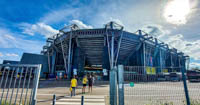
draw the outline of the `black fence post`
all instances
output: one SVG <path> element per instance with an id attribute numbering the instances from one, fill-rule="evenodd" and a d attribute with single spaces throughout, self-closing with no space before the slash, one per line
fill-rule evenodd
<path id="1" fill-rule="evenodd" d="M 187 105 L 190 105 L 190 101 L 188 89 L 185 75 L 185 70 L 186 72 L 184 65 L 182 68 L 181 66 L 182 78 L 184 86 L 184 90 L 186 99 Z"/>
<path id="2" fill-rule="evenodd" d="M 53 105 L 56 105 L 56 95 L 54 93 L 53 98 Z"/>
<path id="3" fill-rule="evenodd" d="M 81 105 L 84 105 L 84 96 L 82 96 L 81 99 Z"/>

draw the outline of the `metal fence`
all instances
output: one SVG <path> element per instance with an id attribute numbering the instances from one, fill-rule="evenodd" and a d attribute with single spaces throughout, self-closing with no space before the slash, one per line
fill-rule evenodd
<path id="1" fill-rule="evenodd" d="M 198 83 L 191 83 L 187 81 L 187 79 L 185 67 L 173 67 L 163 68 L 157 67 L 131 66 L 127 66 L 119 65 L 117 69 L 114 69 L 110 71 L 110 78 L 114 78 L 114 74 L 118 76 L 116 80 L 112 80 L 113 82 L 110 81 L 110 104 L 113 105 L 199 105 L 200 103 L 200 97 L 199 99 L 200 94 L 199 87 L 200 87 Z M 118 81 L 117 84 L 114 84 L 114 81 Z M 117 91 L 114 90 L 119 90 Z"/>
<path id="2" fill-rule="evenodd" d="M 143 67 L 129 66 L 125 66 L 124 69 L 124 101 L 125 105 L 183 105 L 187 104 L 186 97 L 184 86 L 185 85 L 183 79 L 185 78 L 185 74 L 184 73 L 184 78 L 181 71 L 183 69 L 180 67 L 173 67 L 175 68 L 170 67 L 166 68 L 152 67 Z M 197 88 L 196 93 L 200 93 Z"/>
<path id="3" fill-rule="evenodd" d="M 41 65 L 18 65 L 4 64 L 0 64 L 0 101 L 0 105 L 35 105 L 36 103 L 36 97 L 39 80 Z"/>

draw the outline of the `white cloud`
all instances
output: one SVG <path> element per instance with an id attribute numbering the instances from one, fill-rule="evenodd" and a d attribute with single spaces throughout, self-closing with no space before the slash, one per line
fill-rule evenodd
<path id="1" fill-rule="evenodd" d="M 77 24 L 78 25 L 80 29 L 92 29 L 93 27 L 89 25 L 84 24 L 82 21 L 78 20 L 72 20 L 71 19 L 70 24 Z"/>
<path id="2" fill-rule="evenodd" d="M 107 23 L 111 21 L 113 21 L 120 25 L 124 26 L 123 22 L 119 19 L 114 18 L 110 17 L 109 21 L 107 21 Z"/>
<path id="3" fill-rule="evenodd" d="M 141 30 L 142 30 L 155 37 L 159 39 L 164 38 L 162 37 L 166 36 L 170 34 L 170 31 L 166 29 L 163 28 L 163 26 L 155 24 L 148 24 L 150 25 L 146 25 L 141 28 Z"/>
<path id="4" fill-rule="evenodd" d="M 6 56 L 13 57 L 18 57 L 20 55 L 13 53 L 7 53 Z"/>
<path id="5" fill-rule="evenodd" d="M 134 32 L 142 27 L 146 31 L 151 34 L 152 34 L 165 42 L 170 44 L 174 47 L 184 52 L 190 56 L 195 59 L 200 59 L 199 55 L 200 55 L 199 43 L 199 39 L 195 39 L 193 42 L 188 40 L 194 38 L 190 32 L 197 32 L 199 33 L 198 29 L 193 29 L 199 27 L 198 21 L 199 17 L 192 20 L 188 20 L 187 25 L 183 25 L 180 27 L 176 27 L 166 22 L 163 17 L 163 10 L 167 3 L 168 2 L 157 0 L 142 0 L 138 1 L 130 0 L 116 1 L 110 0 L 103 3 L 99 3 L 99 1 L 91 1 L 91 3 L 87 5 L 81 5 L 77 8 L 67 7 L 69 6 L 58 8 L 57 10 L 53 10 L 46 14 L 40 18 L 39 23 L 43 23 L 43 27 L 47 24 L 51 24 L 58 23 L 68 24 L 69 20 L 74 19 L 73 21 L 80 25 L 79 27 L 88 28 L 89 26 L 78 20 L 85 20 L 89 24 L 95 27 L 101 27 L 107 22 L 111 20 L 123 25 L 125 29 L 129 31 Z M 29 28 L 23 32 L 33 35 L 36 33 L 43 34 L 41 35 L 50 36 L 49 31 L 43 32 L 45 30 L 50 28 L 45 28 L 41 30 L 41 26 L 38 24 L 30 24 L 30 28 Z M 192 12 L 190 16 L 199 16 L 198 12 Z M 197 4 L 196 2 L 192 4 Z M 194 6 L 190 7 L 193 8 Z M 184 38 L 189 37 L 186 39 Z"/>
<path id="6" fill-rule="evenodd" d="M 46 37 L 50 37 L 55 34 L 59 32 L 59 31 L 44 23 L 29 24 L 27 23 L 21 23 L 20 25 L 23 30 L 24 35 L 25 34 L 32 35 L 37 34 L 44 35 Z"/>
<path id="7" fill-rule="evenodd" d="M 0 51 L 0 57 L 3 57 L 3 55 Z"/>
<path id="8" fill-rule="evenodd" d="M 188 41 L 184 39 L 183 35 L 179 34 L 176 35 L 171 36 L 170 35 L 166 41 L 165 39 L 165 42 L 174 47 L 175 48 L 176 48 L 181 51 L 182 51 L 188 55 L 192 58 L 196 60 L 200 60 L 200 55 L 199 57 L 200 53 L 200 40 L 192 41 Z"/>
<path id="9" fill-rule="evenodd" d="M 73 17 L 78 17 L 79 15 L 79 9 L 73 8 L 66 6 L 68 7 L 63 8 L 62 6 L 61 8 L 57 10 L 53 10 L 46 14 L 42 17 L 40 18 L 40 22 L 47 24 L 51 24 L 60 22 L 61 21 L 67 21 L 68 18 L 72 16 Z"/>
<path id="10" fill-rule="evenodd" d="M 17 41 L 14 37 L 9 34 L 11 33 L 5 33 L 3 32 L 0 37 L 0 48 L 11 48 L 12 46 L 12 48 L 16 47 L 17 44 L 13 44 L 17 42 Z M 5 30 L 0 30 L 0 32 L 4 31 Z"/>
<path id="11" fill-rule="evenodd" d="M 171 35 L 171 32 L 168 30 L 163 28 L 162 26 L 158 25 L 147 25 L 142 28 L 142 29 L 151 35 L 152 35 L 156 37 L 169 45 L 173 47 L 186 54 L 187 55 L 191 56 L 189 57 L 195 60 L 200 60 L 200 39 L 196 39 L 195 41 L 188 41 L 187 38 L 186 40 L 182 34 L 179 34 Z M 198 61 L 194 61 L 190 63 L 190 68 L 200 67 L 200 63 Z"/>
<path id="12" fill-rule="evenodd" d="M 28 40 L 21 38 L 20 37 L 20 36 L 10 32 L 8 30 L 0 28 L 0 34 L 1 32 L 0 39 L 0 48 L 15 48 L 20 49 L 26 52 L 37 53 L 39 53 L 42 49 L 42 45 L 44 45 L 44 42 L 39 41 L 35 40 Z"/>
<path id="13" fill-rule="evenodd" d="M 196 60 L 200 60 L 200 39 L 195 41 L 190 41 L 186 40 L 182 34 L 171 35 L 170 31 L 166 29 L 165 30 L 162 26 L 158 25 L 147 25 L 142 28 L 142 29 L 151 35 L 152 35 L 156 37 L 166 43 L 172 47 L 176 48 L 177 49 L 182 52 L 183 52 L 188 55 L 192 58 Z"/>
<path id="14" fill-rule="evenodd" d="M 190 63 L 189 67 L 192 68 L 200 67 L 200 63 L 195 62 L 191 62 L 193 63 Z"/>
<path id="15" fill-rule="evenodd" d="M 170 23 L 179 25 L 182 24 L 186 24 L 187 22 L 187 17 L 189 14 L 191 10 L 190 9 L 190 5 L 189 0 L 172 0 L 174 1 L 169 1 L 166 7 L 165 6 L 164 14 L 163 14 L 167 22 L 168 21 Z"/>
<path id="16" fill-rule="evenodd" d="M 11 53 L 5 53 L 5 56 L 0 57 L 0 65 L 3 61 L 4 60 L 8 60 L 15 61 L 19 61 L 21 57 L 22 56 L 17 55 L 19 54 Z"/>

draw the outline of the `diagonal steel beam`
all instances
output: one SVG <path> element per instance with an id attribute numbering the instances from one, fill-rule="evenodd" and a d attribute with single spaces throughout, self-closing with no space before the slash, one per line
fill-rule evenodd
<path id="1" fill-rule="evenodd" d="M 123 27 L 121 30 L 120 40 L 119 38 L 118 45 L 117 54 L 115 60 L 114 64 L 115 62 L 115 66 L 117 66 L 117 62 L 118 58 L 121 45 L 121 43 L 123 36 Z"/>
<path id="2" fill-rule="evenodd" d="M 125 63 L 123 64 L 126 64 L 129 58 L 136 52 L 141 48 L 142 44 L 143 43 L 139 43 L 134 51 L 128 55 L 125 59 Z"/>

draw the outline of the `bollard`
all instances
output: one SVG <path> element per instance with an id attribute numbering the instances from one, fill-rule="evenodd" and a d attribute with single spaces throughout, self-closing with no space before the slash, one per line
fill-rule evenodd
<path id="1" fill-rule="evenodd" d="M 81 105 L 84 105 L 84 96 L 82 96 L 81 99 Z"/>
<path id="2" fill-rule="evenodd" d="M 56 95 L 54 93 L 53 98 L 53 105 L 56 105 Z"/>

